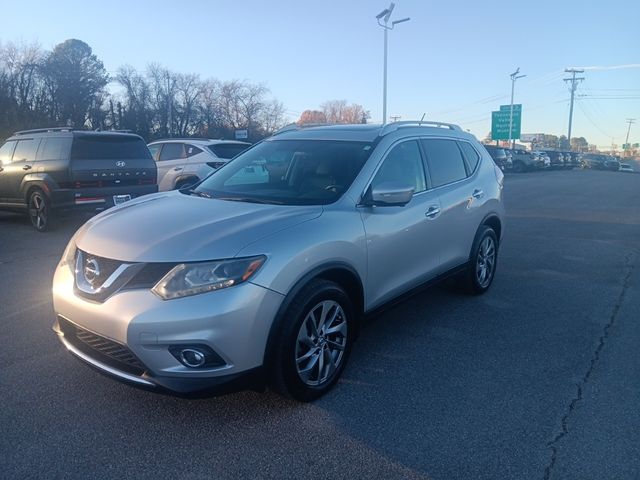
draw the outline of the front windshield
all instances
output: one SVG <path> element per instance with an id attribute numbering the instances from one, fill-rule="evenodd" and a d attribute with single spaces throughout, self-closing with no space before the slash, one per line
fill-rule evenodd
<path id="1" fill-rule="evenodd" d="M 292 205 L 321 205 L 335 202 L 351 184 L 371 153 L 373 144 L 365 142 L 322 140 L 270 140 L 261 143 L 242 154 L 214 173 L 193 190 L 194 194 L 227 200 Z"/>

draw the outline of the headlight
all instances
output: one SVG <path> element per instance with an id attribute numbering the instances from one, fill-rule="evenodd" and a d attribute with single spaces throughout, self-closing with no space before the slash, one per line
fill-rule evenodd
<path id="1" fill-rule="evenodd" d="M 75 262 L 76 246 L 73 237 L 65 249 L 59 264 L 59 268 L 60 267 L 68 266 L 73 272 L 75 269 Z"/>
<path id="2" fill-rule="evenodd" d="M 161 298 L 166 300 L 194 295 L 237 285 L 249 279 L 263 264 L 267 260 L 265 256 L 252 257 L 215 261 L 203 263 L 193 263 L 179 264 L 171 270 L 153 287 L 152 291 Z"/>

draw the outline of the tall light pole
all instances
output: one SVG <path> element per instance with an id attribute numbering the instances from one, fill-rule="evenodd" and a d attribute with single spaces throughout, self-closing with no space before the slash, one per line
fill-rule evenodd
<path id="1" fill-rule="evenodd" d="M 509 134 L 509 139 L 512 142 L 511 147 L 512 149 L 515 148 L 515 139 L 512 139 L 513 115 L 514 93 L 514 89 L 516 80 L 520 78 L 526 77 L 526 75 L 518 75 L 519 71 L 520 71 L 519 66 L 516 71 L 510 74 L 512 85 L 511 92 L 510 111 Z"/>
<path id="2" fill-rule="evenodd" d="M 387 112 L 387 68 L 388 46 L 388 31 L 393 29 L 396 25 L 410 20 L 409 17 L 394 21 L 389 25 L 390 16 L 395 6 L 396 5 L 392 2 L 389 7 L 384 10 L 377 15 L 376 16 L 378 23 L 384 30 L 384 51 L 383 74 L 383 124 L 386 124 Z"/>

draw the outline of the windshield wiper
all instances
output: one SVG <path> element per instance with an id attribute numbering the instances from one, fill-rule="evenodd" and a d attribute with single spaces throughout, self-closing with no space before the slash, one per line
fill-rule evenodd
<path id="1" fill-rule="evenodd" d="M 249 203 L 266 204 L 277 204 L 281 205 L 285 203 L 272 200 L 263 200 L 251 197 L 214 197 L 219 200 L 223 200 L 243 202 Z"/>
<path id="2" fill-rule="evenodd" d="M 191 189 L 187 189 L 189 190 L 185 190 L 184 193 L 195 196 L 198 196 L 204 198 L 213 198 L 213 196 L 204 192 L 200 191 L 198 191 Z"/>

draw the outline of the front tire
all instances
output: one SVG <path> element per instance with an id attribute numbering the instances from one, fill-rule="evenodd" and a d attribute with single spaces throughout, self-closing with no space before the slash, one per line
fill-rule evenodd
<path id="1" fill-rule="evenodd" d="M 317 399 L 329 391 L 338 380 L 349 358 L 355 332 L 355 312 L 353 304 L 342 287 L 333 282 L 319 279 L 311 282 L 298 293 L 285 313 L 276 347 L 274 369 L 274 386 L 280 393 L 300 401 L 307 402 Z"/>
<path id="2" fill-rule="evenodd" d="M 49 199 L 43 191 L 39 189 L 35 189 L 30 193 L 28 201 L 28 215 L 32 225 L 38 232 L 45 232 L 51 227 L 51 211 Z"/>

